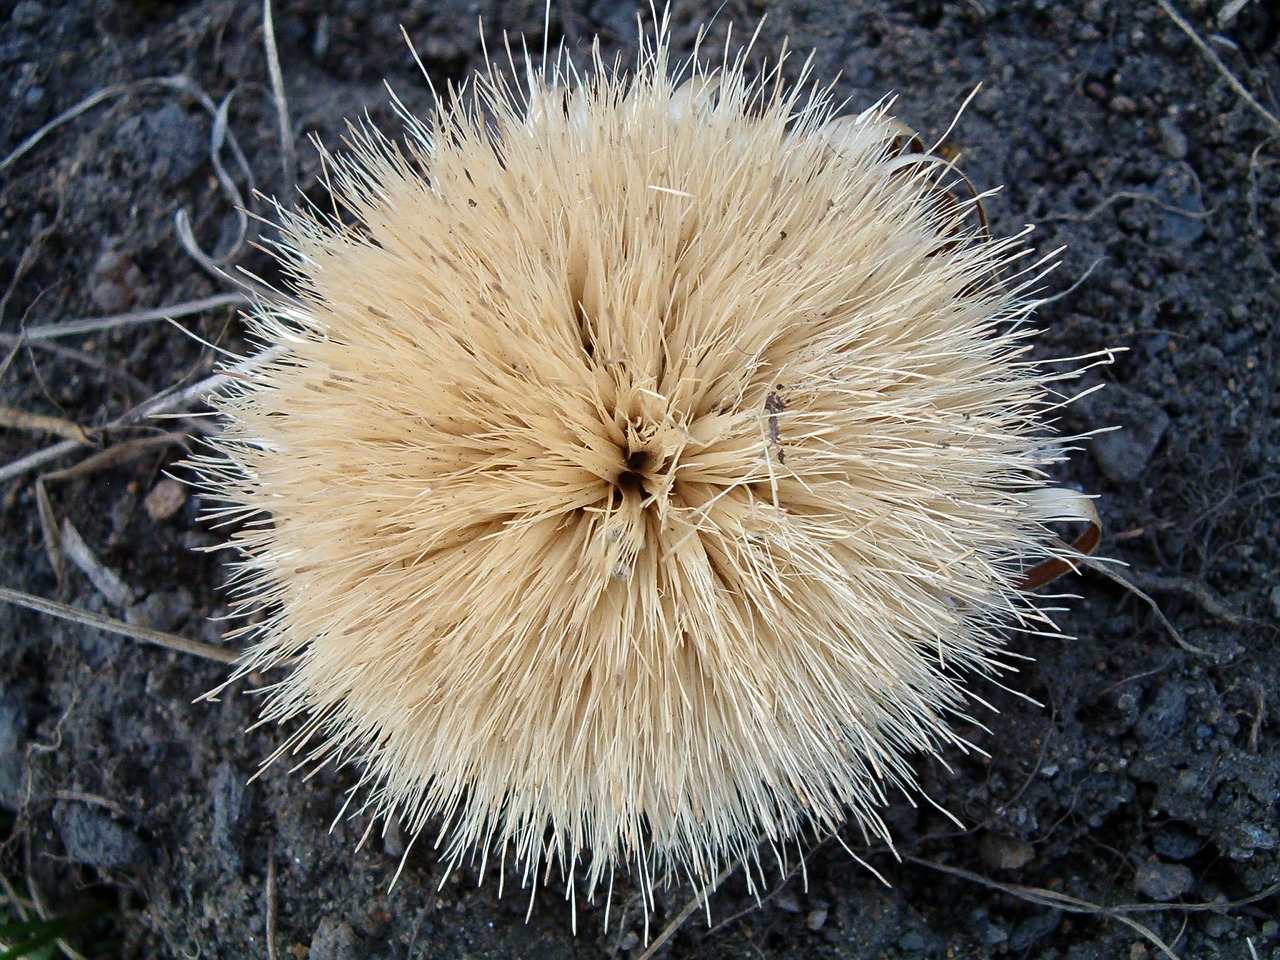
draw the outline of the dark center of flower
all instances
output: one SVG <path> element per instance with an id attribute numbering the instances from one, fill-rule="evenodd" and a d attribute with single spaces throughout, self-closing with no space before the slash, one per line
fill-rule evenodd
<path id="1" fill-rule="evenodd" d="M 654 456 L 649 451 L 641 449 L 628 451 L 624 459 L 625 466 L 618 474 L 614 481 L 619 490 L 625 494 L 634 492 L 643 497 L 648 495 L 644 485 L 646 477 L 646 472 L 653 468 Z"/>

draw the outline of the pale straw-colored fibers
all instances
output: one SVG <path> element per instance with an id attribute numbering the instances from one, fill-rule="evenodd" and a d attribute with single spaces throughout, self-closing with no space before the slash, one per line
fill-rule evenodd
<path id="1" fill-rule="evenodd" d="M 284 214 L 281 253 L 303 306 L 259 310 L 251 332 L 274 356 L 217 403 L 227 427 L 197 467 L 243 552 L 235 590 L 245 609 L 261 611 L 244 670 L 293 661 L 263 708 L 267 721 L 297 721 L 282 750 L 309 764 L 354 761 L 363 773 L 356 803 L 400 822 L 451 861 L 503 859 L 536 885 L 549 868 L 594 890 L 620 870 L 651 884 L 685 878 L 705 888 L 727 864 L 853 823 L 871 838 L 887 835 L 878 809 L 913 786 L 912 756 L 959 742 L 947 720 L 964 708 L 966 675 L 994 676 L 1007 633 L 1047 626 L 1018 587 L 1024 566 L 1062 552 L 1046 526 L 1041 468 L 1056 455 L 1045 421 L 1052 379 L 1028 361 L 1025 321 L 1039 268 L 1019 238 L 991 240 L 949 165 L 917 152 L 883 105 L 839 120 L 825 92 L 745 76 L 741 58 L 673 69 L 660 31 L 628 78 L 597 63 L 586 81 L 563 59 L 512 84 L 498 68 L 425 119 L 410 118 L 404 144 L 360 131 L 344 155 L 326 158 L 340 214 Z"/>

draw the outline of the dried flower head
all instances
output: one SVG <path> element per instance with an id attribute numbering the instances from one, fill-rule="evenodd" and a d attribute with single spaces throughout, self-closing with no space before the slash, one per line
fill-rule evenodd
<path id="1" fill-rule="evenodd" d="M 589 81 L 562 60 L 513 87 L 497 69 L 423 121 L 408 115 L 404 145 L 361 130 L 346 155 L 326 158 L 339 210 L 283 215 L 281 253 L 302 305 L 264 308 L 249 319 L 254 336 L 275 351 L 218 403 L 227 427 L 200 465 L 204 487 L 240 520 L 239 600 L 262 614 L 244 670 L 292 662 L 263 709 L 267 721 L 303 720 L 280 751 L 303 751 L 311 763 L 358 761 L 364 805 L 418 833 L 436 823 L 447 859 L 495 855 L 584 874 L 590 890 L 617 868 L 637 870 L 646 884 L 679 876 L 707 886 L 726 864 L 852 819 L 867 835 L 887 836 L 878 808 L 913 784 L 912 755 L 960 742 L 948 723 L 964 707 L 966 674 L 996 675 L 1005 633 L 1045 623 L 1021 590 L 1026 564 L 1063 555 L 1046 523 L 1064 512 L 1045 496 L 1050 378 L 1025 357 L 1033 266 L 1022 271 L 1023 241 L 988 236 L 976 200 L 959 201 L 950 165 L 919 151 L 883 106 L 841 117 L 825 92 L 745 76 L 741 57 L 671 71 L 662 31 L 627 79 L 597 63 Z"/>

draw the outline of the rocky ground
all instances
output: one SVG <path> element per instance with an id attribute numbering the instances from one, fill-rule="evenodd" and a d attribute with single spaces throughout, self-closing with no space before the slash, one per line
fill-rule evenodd
<path id="1" fill-rule="evenodd" d="M 1036 351 L 1045 359 L 1121 347 L 1102 392 L 1068 409 L 1066 430 L 1122 426 L 1073 456 L 1060 480 L 1098 494 L 1107 534 L 1102 547 L 1164 612 L 1097 572 L 1075 579 L 1060 624 L 1075 640 L 1038 640 L 1017 650 L 1036 659 L 1012 684 L 1042 706 L 996 688 L 980 691 L 998 710 L 965 735 L 987 753 L 918 764 L 928 795 L 963 821 L 961 830 L 926 806 L 891 811 L 900 857 L 847 842 L 890 883 L 886 887 L 831 841 L 757 907 L 734 877 L 661 948 L 667 957 L 912 957 L 1145 958 L 1280 958 L 1280 741 L 1275 694 L 1280 680 L 1280 429 L 1275 328 L 1280 297 L 1280 14 L 1266 0 L 1171 0 L 1203 48 L 1154 0 L 887 0 L 676 4 L 675 46 L 691 51 L 696 25 L 714 14 L 750 29 L 767 9 L 758 49 L 814 50 L 814 70 L 857 106 L 896 92 L 898 114 L 932 143 L 978 83 L 983 85 L 947 140 L 980 190 L 1005 185 L 987 206 L 997 233 L 1036 223 L 1039 249 L 1064 248 Z M 66 451 L 0 485 L 0 585 L 224 647 L 223 556 L 194 551 L 221 539 L 162 472 L 183 453 L 167 432 L 195 429 L 190 421 L 128 422 L 127 413 L 156 392 L 208 373 L 213 351 L 162 321 L 50 336 L 48 326 L 231 292 L 179 243 L 174 216 L 185 212 L 200 248 L 271 277 L 268 259 L 238 242 L 236 210 L 211 158 L 211 135 L 226 133 L 217 154 L 240 195 L 281 193 L 286 181 L 258 5 L 217 0 L 20 0 L 0 28 L 0 408 L 0 465 L 64 442 Z M 250 727 L 257 698 L 241 683 L 217 700 L 192 702 L 223 679 L 225 667 L 0 603 L 0 870 L 7 900 L 0 918 L 68 917 L 68 939 L 88 957 L 638 957 L 646 948 L 633 888 L 618 886 L 607 929 L 601 904 L 568 904 L 554 880 L 525 919 L 527 897 L 463 869 L 446 878 L 425 842 L 414 849 L 394 890 L 387 889 L 407 839 L 394 829 L 354 849 L 369 823 L 335 818 L 354 774 L 331 770 L 305 781 L 279 764 L 247 783 L 279 732 Z M 396 131 L 384 78 L 415 111 L 430 99 L 399 31 L 403 23 L 434 81 L 460 80 L 481 62 L 477 16 L 493 48 L 506 30 L 543 45 L 542 8 L 530 2 L 287 0 L 274 16 L 299 184 L 319 196 L 313 136 L 336 145 L 350 117 Z M 634 7 L 623 2 L 556 3 L 549 39 L 581 49 L 598 32 L 607 53 L 635 55 Z M 242 347 L 234 306 L 224 304 L 178 321 L 206 341 Z M 58 578 L 41 529 L 74 529 L 85 544 Z M 691 892 L 659 891 L 653 933 L 676 921 Z M 92 106 L 23 150 L 24 139 L 95 94 Z"/>

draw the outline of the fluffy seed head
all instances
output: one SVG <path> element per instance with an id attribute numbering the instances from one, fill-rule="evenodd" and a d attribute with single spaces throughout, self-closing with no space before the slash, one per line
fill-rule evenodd
<path id="1" fill-rule="evenodd" d="M 621 866 L 649 881 L 677 876 L 707 885 L 727 863 L 850 819 L 872 837 L 887 835 L 877 809 L 913 782 L 910 756 L 958 741 L 948 722 L 963 708 L 965 675 L 994 675 L 1005 632 L 1042 623 L 1017 586 L 1024 565 L 1057 553 L 1042 501 L 1050 378 L 1024 358 L 1029 295 L 1020 239 L 990 239 L 947 163 L 915 151 L 884 105 L 841 118 L 825 93 L 744 76 L 741 58 L 673 71 L 661 33 L 627 78 L 596 63 L 589 81 L 560 61 L 513 87 L 497 69 L 425 120 L 408 116 L 404 144 L 361 130 L 344 156 L 327 157 L 336 211 L 283 214 L 281 254 L 301 305 L 263 308 L 249 318 L 252 334 L 272 351 L 218 403 L 227 427 L 199 466 L 204 487 L 237 519 L 239 601 L 260 612 L 245 670 L 291 662 L 263 710 L 268 721 L 300 721 L 284 747 L 314 763 L 358 761 L 362 803 L 418 832 L 437 829 L 447 858 L 510 856 L 531 876 L 552 863 L 595 884 Z"/>

